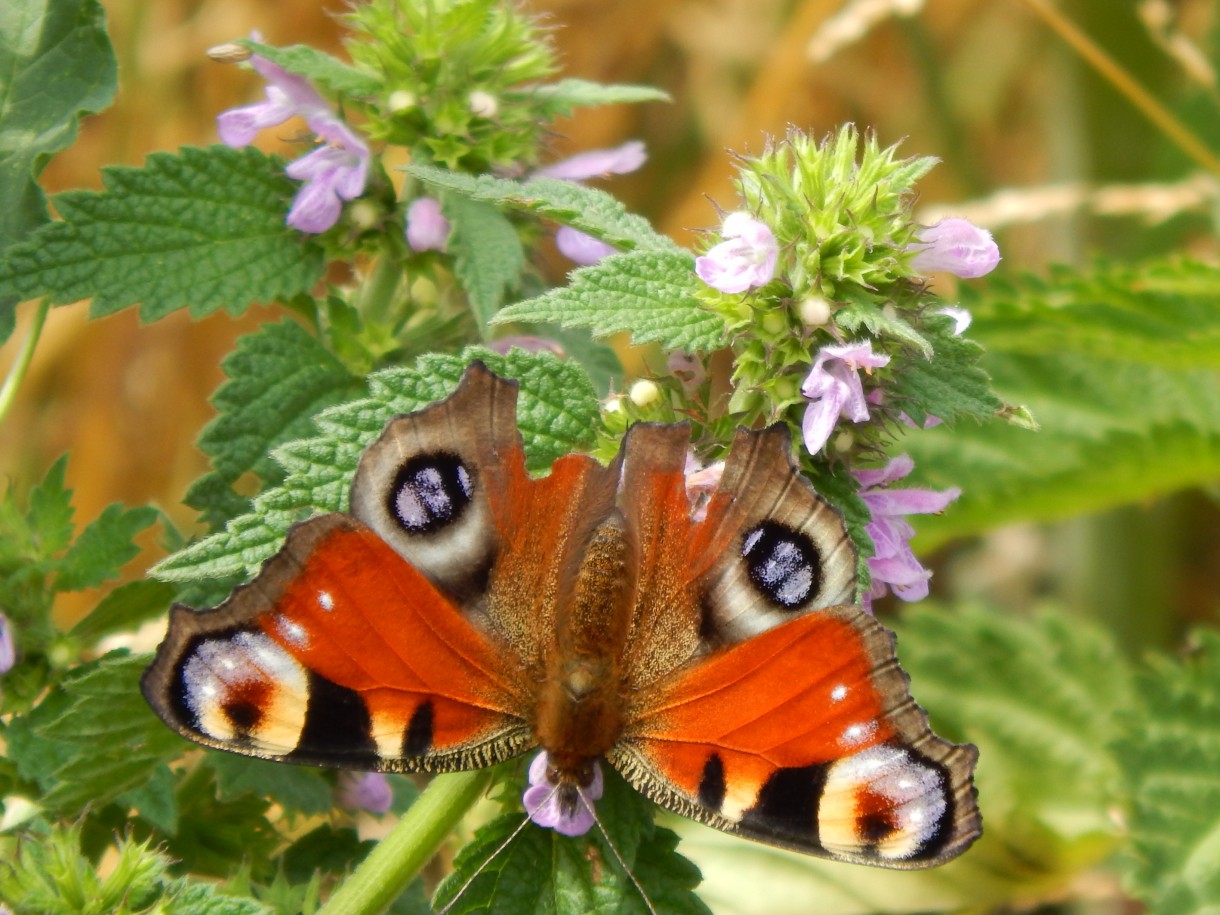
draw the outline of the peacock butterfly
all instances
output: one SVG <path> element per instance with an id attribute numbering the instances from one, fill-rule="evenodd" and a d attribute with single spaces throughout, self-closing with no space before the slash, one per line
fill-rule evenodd
<path id="1" fill-rule="evenodd" d="M 857 557 L 842 520 L 793 467 L 786 428 L 737 432 L 719 484 L 696 520 L 683 481 L 689 434 L 686 424 L 634 424 L 609 467 L 581 454 L 562 457 L 541 479 L 528 476 L 515 416 L 517 387 L 474 362 L 450 398 L 392 421 L 362 456 L 351 489 L 350 514 L 328 514 L 297 524 L 255 579 L 210 611 L 174 606 L 167 635 L 141 683 L 146 700 L 170 727 L 204 746 L 293 763 L 383 771 L 438 772 L 489 766 L 542 746 L 551 798 L 570 815 L 584 803 L 602 757 L 656 804 L 733 834 L 836 860 L 906 869 L 940 864 L 958 855 L 981 833 L 972 779 L 977 749 L 938 738 L 912 699 L 889 632 L 853 603 Z"/>

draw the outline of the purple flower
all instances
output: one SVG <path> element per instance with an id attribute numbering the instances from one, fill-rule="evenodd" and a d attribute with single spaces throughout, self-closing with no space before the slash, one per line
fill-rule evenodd
<path id="1" fill-rule="evenodd" d="M 568 226 L 560 225 L 555 234 L 555 243 L 559 252 L 569 259 L 582 266 L 587 266 L 595 264 L 605 257 L 618 252 L 614 247 L 592 236 Z"/>
<path id="2" fill-rule="evenodd" d="M 353 199 L 363 193 L 367 178 L 370 156 L 369 149 L 360 136 L 343 122 L 304 78 L 288 72 L 264 58 L 254 55 L 251 64 L 268 82 L 266 102 L 222 112 L 218 119 L 218 131 L 224 144 L 237 148 L 249 145 L 260 130 L 283 123 L 295 116 L 304 118 L 311 129 L 326 145 L 289 164 L 285 171 L 289 177 L 305 182 L 293 202 L 285 222 L 301 231 L 316 234 L 331 228 L 340 217 L 343 201 Z"/>
<path id="3" fill-rule="evenodd" d="M 0 611 L 0 675 L 9 671 L 14 665 L 16 656 L 11 627 L 5 614 Z"/>
<path id="4" fill-rule="evenodd" d="M 345 772 L 340 773 L 336 787 L 336 798 L 338 805 L 350 811 L 365 810 L 375 814 L 385 814 L 390 810 L 393 799 L 392 789 L 385 775 L 377 772 Z"/>
<path id="5" fill-rule="evenodd" d="M 549 352 L 561 358 L 566 356 L 563 347 L 555 341 L 540 337 L 525 335 L 515 335 L 502 338 L 487 344 L 488 348 L 502 355 L 507 354 L 511 349 L 516 348 L 532 353 Z"/>
<path id="6" fill-rule="evenodd" d="M 406 240 L 413 251 L 420 252 L 430 250 L 443 251 L 451 229 L 449 221 L 442 215 L 440 201 L 431 197 L 418 197 L 407 208 L 406 233 Z"/>
<path id="7" fill-rule="evenodd" d="M 810 454 L 815 454 L 824 447 L 841 415 L 858 424 L 869 418 L 868 405 L 858 373 L 862 368 L 866 371 L 888 364 L 890 356 L 873 354 L 871 341 L 867 340 L 840 345 L 821 347 L 811 370 L 802 385 L 802 394 L 811 401 L 804 414 L 802 428 L 805 445 Z"/>
<path id="8" fill-rule="evenodd" d="M 634 139 L 614 148 L 592 150 L 578 154 L 540 168 L 533 173 L 535 177 L 546 177 L 571 181 L 579 181 L 616 174 L 626 174 L 639 169 L 648 158 L 643 142 Z"/>
<path id="9" fill-rule="evenodd" d="M 595 761 L 593 771 L 593 780 L 589 786 L 579 790 L 574 810 L 566 810 L 560 798 L 567 786 L 555 783 L 548 779 L 549 758 L 544 750 L 536 756 L 529 768 L 528 776 L 531 787 L 524 792 L 523 803 L 530 818 L 538 825 L 554 829 L 564 836 L 579 836 L 587 832 L 594 824 L 595 819 L 589 804 L 602 796 L 604 784 L 600 768 Z"/>
<path id="10" fill-rule="evenodd" d="M 218 132 L 223 143 L 235 149 L 251 144 L 260 130 L 282 124 L 297 115 L 307 120 L 331 114 L 326 103 L 305 78 L 288 72 L 265 58 L 255 55 L 250 58 L 250 63 L 268 83 L 265 92 L 267 101 L 222 112 L 217 119 Z"/>
<path id="11" fill-rule="evenodd" d="M 778 255 L 778 244 L 770 228 L 744 211 L 739 211 L 729 214 L 724 220 L 721 233 L 726 240 L 715 246 L 704 255 L 696 259 L 695 270 L 700 279 L 717 290 L 731 294 L 766 285 L 774 276 Z"/>
<path id="12" fill-rule="evenodd" d="M 865 609 L 871 611 L 872 601 L 891 591 L 903 601 L 917 601 L 927 596 L 931 572 L 921 567 L 908 544 L 915 531 L 902 515 L 939 513 L 960 496 L 961 490 L 955 487 L 939 492 L 923 489 L 884 489 L 887 485 L 908 476 L 914 465 L 912 459 L 905 454 L 891 460 L 881 469 L 855 471 L 854 475 L 861 484 L 859 495 L 868 507 L 873 517 L 865 529 L 874 543 L 875 554 L 867 560 L 872 579 L 870 591 L 863 596 Z"/>
<path id="13" fill-rule="evenodd" d="M 919 242 L 909 249 L 917 252 L 910 262 L 914 269 L 923 272 L 945 271 L 962 278 L 978 278 L 992 271 L 1001 259 L 998 248 L 990 232 L 960 218 L 947 218 L 919 232 Z"/>

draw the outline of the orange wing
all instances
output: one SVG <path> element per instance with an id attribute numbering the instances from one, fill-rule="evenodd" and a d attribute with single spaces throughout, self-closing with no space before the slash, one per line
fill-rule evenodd
<path id="1" fill-rule="evenodd" d="M 627 731 L 609 759 L 641 791 L 661 805 L 724 830 L 773 844 L 836 859 L 901 868 L 931 866 L 955 856 L 979 835 L 980 824 L 970 779 L 976 752 L 973 747 L 949 744 L 930 733 L 925 714 L 911 701 L 904 676 L 893 659 L 893 637 L 868 615 L 853 607 L 841 606 L 801 616 L 689 665 L 667 681 L 635 697 Z"/>
<path id="2" fill-rule="evenodd" d="M 281 551 L 265 564 L 258 577 L 214 610 L 200 613 L 175 606 L 168 635 L 141 684 L 147 700 L 168 724 L 186 737 L 209 746 L 255 756 L 309 764 L 385 770 L 438 771 L 489 765 L 525 751 L 533 742 L 522 714 L 529 701 L 518 665 L 465 618 L 455 604 L 362 523 L 335 513 L 295 526 Z"/>

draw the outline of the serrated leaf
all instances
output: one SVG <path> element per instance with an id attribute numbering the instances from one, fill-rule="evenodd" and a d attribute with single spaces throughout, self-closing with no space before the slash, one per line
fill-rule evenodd
<path id="1" fill-rule="evenodd" d="M 294 45 L 282 48 L 273 47 L 248 39 L 240 39 L 236 43 L 269 60 L 289 72 L 305 77 L 313 83 L 327 88 L 338 94 L 365 97 L 374 96 L 382 90 L 382 83 L 377 77 L 355 67 L 344 63 L 319 49 L 304 45 Z"/>
<path id="2" fill-rule="evenodd" d="M 1002 399 L 1028 407 L 1041 427 L 1037 433 L 1005 424 L 932 429 L 907 436 L 902 445 L 916 460 L 916 473 L 933 486 L 960 485 L 964 494 L 945 515 L 921 519 L 920 547 L 931 548 L 945 540 L 1021 520 L 1049 520 L 1088 513 L 1153 498 L 1220 479 L 1220 311 L 1214 307 L 1215 269 L 1171 261 L 1143 265 L 1097 264 L 1085 272 L 1057 269 L 1050 278 L 1027 278 L 962 292 L 975 318 L 969 333 L 987 349 L 983 363 Z"/>
<path id="3" fill-rule="evenodd" d="M 273 915 L 273 910 L 253 899 L 234 896 L 225 892 L 215 884 L 181 878 L 171 885 L 164 908 L 165 915 Z"/>
<path id="4" fill-rule="evenodd" d="M 56 571 L 55 588 L 61 591 L 72 591 L 95 586 L 118 575 L 119 569 L 138 554 L 140 548 L 132 541 L 136 535 L 153 524 L 158 519 L 158 512 L 150 507 L 126 509 L 116 504 L 106 507 L 100 516 L 83 529 L 68 550 L 54 565 Z"/>
<path id="5" fill-rule="evenodd" d="M 541 103 L 542 110 L 548 118 L 568 116 L 574 108 L 659 101 L 667 102 L 672 100 L 668 93 L 650 86 L 622 84 L 603 84 L 576 78 L 567 78 L 555 83 L 529 87 L 523 90 L 512 90 L 505 95 L 522 96 Z"/>
<path id="6" fill-rule="evenodd" d="M 1157 657 L 1139 679 L 1140 713 L 1127 718 L 1127 730 L 1114 745 L 1127 777 L 1133 807 L 1130 820 L 1132 841 L 1126 877 L 1128 889 L 1158 915 L 1202 915 L 1220 910 L 1220 783 L 1215 766 L 1220 757 L 1220 632 L 1197 632 L 1198 651 L 1179 664 Z"/>
<path id="7" fill-rule="evenodd" d="M 332 788 L 319 769 L 309 767 L 287 766 L 282 763 L 223 753 L 209 753 L 206 761 L 216 774 L 219 800 L 226 801 L 247 793 L 279 803 L 289 811 L 307 814 L 319 814 L 331 809 L 333 802 Z"/>
<path id="8" fill-rule="evenodd" d="M 514 226 L 493 205 L 455 194 L 445 194 L 442 198 L 442 211 L 453 227 L 445 249 L 455 257 L 454 271 L 466 294 L 481 333 L 486 333 L 487 325 L 500 307 L 508 290 L 516 286 L 526 262 L 524 249 Z"/>
<path id="9" fill-rule="evenodd" d="M 42 704 L 31 717 L 34 734 L 59 745 L 62 756 L 52 772 L 42 774 L 51 785 L 41 801 L 51 808 L 71 813 L 88 803 L 100 805 L 144 783 L 163 762 L 180 752 L 184 742 L 160 722 L 143 701 L 138 682 L 149 658 L 115 652 L 73 670 L 62 682 L 56 694 L 64 697 L 42 714 Z"/>
<path id="10" fill-rule="evenodd" d="M 252 512 L 235 518 L 224 530 L 190 546 L 157 564 L 151 573 L 168 581 L 186 581 L 255 573 L 263 561 L 278 549 L 290 524 L 315 511 L 338 511 L 346 509 L 348 491 L 360 454 L 394 415 L 419 409 L 453 392 L 470 360 L 481 359 L 494 373 L 519 381 L 517 421 L 524 443 L 528 467 L 534 472 L 548 467 L 557 457 L 592 443 L 599 420 L 599 404 L 591 383 L 578 364 L 559 360 L 549 353 L 528 353 L 517 348 L 504 355 L 473 347 L 458 355 L 433 355 L 422 357 L 414 368 L 388 370 L 368 376 L 370 397 L 326 410 L 316 418 L 320 436 L 291 443 L 276 450 L 275 457 L 286 469 L 284 482 L 255 498 Z"/>
<path id="11" fill-rule="evenodd" d="M 31 229 L 47 220 L 46 200 L 35 180 L 48 159 L 73 143 L 81 117 L 101 111 L 111 103 L 117 86 L 117 63 L 106 32 L 103 8 L 93 0 L 25 0 L 7 5 L 0 23 L 0 114 L 0 252 L 24 237 Z"/>
<path id="12" fill-rule="evenodd" d="M 503 308 L 493 321 L 496 325 L 513 321 L 557 324 L 564 327 L 589 327 L 597 337 L 622 332 L 630 333 L 633 344 L 656 342 L 668 349 L 681 349 L 691 352 L 708 352 L 727 345 L 727 329 L 721 316 L 703 308 L 691 294 L 694 288 L 693 257 L 688 252 L 674 253 L 636 251 L 607 257 L 596 265 L 574 271 L 568 286 L 557 288 L 543 295 Z"/>
<path id="13" fill-rule="evenodd" d="M 70 636 L 86 646 L 92 645 L 104 637 L 118 632 L 133 631 L 143 622 L 165 614 L 174 597 L 175 588 L 167 583 L 146 579 L 127 583 L 116 588 L 100 601 L 94 609 L 71 629 Z"/>
<path id="14" fill-rule="evenodd" d="M 74 511 L 71 505 L 72 491 L 66 488 L 65 481 L 67 454 L 61 456 L 49 470 L 43 480 L 31 490 L 29 498 L 28 524 L 40 558 L 49 559 L 70 544 L 74 532 L 73 517 Z"/>
<path id="15" fill-rule="evenodd" d="M 984 349 L 973 341 L 954 334 L 946 329 L 939 333 L 930 327 L 928 340 L 933 350 L 931 357 L 914 355 L 904 360 L 896 367 L 894 383 L 887 391 L 917 425 L 922 425 L 929 415 L 948 422 L 968 418 L 980 421 L 995 417 L 1005 404 L 993 392 L 991 380 L 980 364 L 984 359 Z"/>
<path id="16" fill-rule="evenodd" d="M 216 528 L 249 506 L 249 499 L 232 490 L 235 483 L 246 473 L 254 473 L 265 485 L 282 480 L 282 469 L 269 456 L 276 445 L 311 433 L 313 416 L 325 407 L 359 395 L 362 383 L 312 335 L 294 321 L 263 325 L 258 331 L 240 338 L 235 349 L 221 364 L 228 378 L 211 400 L 219 415 L 207 425 L 199 437 L 200 448 L 212 457 L 213 471 L 193 483 L 184 501 L 202 512 L 202 520 Z"/>
<path id="17" fill-rule="evenodd" d="M 590 234 L 621 250 L 634 250 L 676 253 L 682 251 L 673 241 L 655 231 L 643 217 L 629 213 L 616 198 L 600 190 L 557 179 L 537 178 L 523 182 L 486 175 L 473 176 L 432 166 L 412 165 L 406 171 L 429 186 L 557 221 Z"/>
<path id="18" fill-rule="evenodd" d="M 27 240 L 0 253 L 0 298 L 49 296 L 54 304 L 66 304 L 93 296 L 90 314 L 98 318 L 139 302 L 143 320 L 156 320 L 182 307 L 198 318 L 222 308 L 238 314 L 252 302 L 282 299 L 310 289 L 323 273 L 323 251 L 316 243 L 285 225 L 284 218 L 297 185 L 283 174 L 283 163 L 252 148 L 240 150 L 214 146 L 204 149 L 184 146 L 177 154 L 153 153 L 143 168 L 113 167 L 103 170 L 104 192 L 68 191 L 54 198 L 62 220 L 42 225 Z"/>

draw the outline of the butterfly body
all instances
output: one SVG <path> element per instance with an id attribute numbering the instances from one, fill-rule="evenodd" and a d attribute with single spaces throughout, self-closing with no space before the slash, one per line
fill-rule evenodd
<path id="1" fill-rule="evenodd" d="M 325 515 L 297 525 L 252 583 L 209 612 L 174 609 L 168 634 L 142 684 L 150 704 L 172 728 L 204 745 L 289 762 L 391 771 L 447 771 L 495 764 L 541 746 L 560 805 L 574 808 L 603 757 L 656 803 L 726 831 L 820 856 L 892 867 L 921 867 L 943 862 L 964 850 L 980 831 L 971 777 L 976 751 L 933 736 L 894 659 L 892 635 L 854 605 L 856 555 L 840 516 L 816 495 L 792 464 L 787 430 L 740 431 L 702 520 L 693 519 L 683 474 L 690 431 L 683 425 L 637 424 L 609 467 L 580 454 L 560 458 L 541 479 L 528 476 L 515 420 L 516 387 L 474 364 L 450 399 L 394 420 L 363 455 L 351 491 L 351 514 Z"/>

